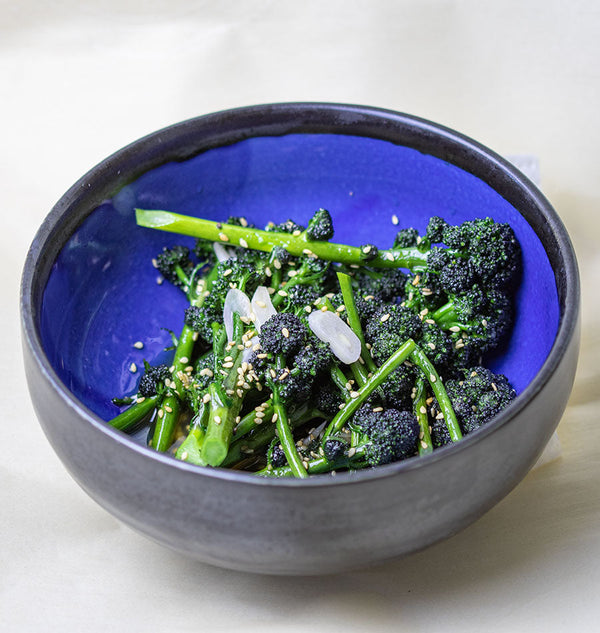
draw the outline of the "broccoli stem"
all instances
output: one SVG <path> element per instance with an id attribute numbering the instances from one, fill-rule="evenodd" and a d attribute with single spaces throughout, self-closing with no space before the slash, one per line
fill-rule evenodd
<path id="1" fill-rule="evenodd" d="M 263 410 L 264 415 L 262 418 L 258 418 L 256 409 L 254 409 L 245 415 L 236 426 L 234 430 L 234 436 L 236 441 L 240 439 L 259 426 L 262 422 L 257 423 L 257 420 L 271 420 L 273 413 L 273 406 L 272 399 L 268 399 L 263 405 Z"/>
<path id="2" fill-rule="evenodd" d="M 351 328 L 359 339 L 361 344 L 361 356 L 370 372 L 375 372 L 377 367 L 366 345 L 363 332 L 355 302 L 352 287 L 352 281 L 350 276 L 344 273 L 338 272 L 337 275 L 344 303 L 349 324 Z"/>
<path id="3" fill-rule="evenodd" d="M 448 329 L 453 326 L 461 327 L 458 321 L 453 302 L 449 301 L 434 312 L 429 315 L 442 329 Z"/>
<path id="4" fill-rule="evenodd" d="M 271 386 L 274 412 L 277 416 L 276 424 L 277 434 L 292 473 L 296 478 L 303 478 L 307 477 L 307 473 L 301 458 L 296 448 L 294 441 L 290 423 L 285 406 L 281 401 L 278 387 L 274 382 Z"/>
<path id="5" fill-rule="evenodd" d="M 307 462 L 307 470 L 308 474 L 312 475 L 329 473 L 338 469 L 348 468 L 359 463 L 366 452 L 367 447 L 363 445 L 354 448 L 354 452 L 351 458 L 345 455 L 333 461 L 329 461 L 325 457 L 321 457 L 312 459 Z M 268 477 L 289 477 L 293 474 L 290 466 L 281 466 L 283 467 L 271 468 L 267 467 L 254 473 L 257 475 Z"/>
<path id="6" fill-rule="evenodd" d="M 196 338 L 194 331 L 189 326 L 184 325 L 178 340 L 172 365 L 173 369 L 171 382 L 175 385 L 170 387 L 171 393 L 165 397 L 159 409 L 154 432 L 151 444 L 154 449 L 160 452 L 166 452 L 172 444 L 174 435 L 179 419 L 181 397 L 184 387 L 180 376 L 185 376 L 185 368 L 189 366 Z"/>
<path id="7" fill-rule="evenodd" d="M 338 413 L 334 417 L 326 429 L 323 438 L 324 439 L 339 431 L 355 412 L 371 394 L 376 389 L 386 380 L 390 373 L 406 360 L 416 348 L 416 344 L 412 339 L 408 339 L 404 344 L 399 347 L 397 351 L 370 376 L 364 386 L 359 389 L 357 397 L 350 399 Z"/>
<path id="8" fill-rule="evenodd" d="M 241 239 L 250 249 L 269 252 L 276 246 L 284 247 L 292 256 L 302 256 L 307 249 L 320 259 L 350 265 L 361 265 L 366 262 L 362 248 L 325 241 L 312 241 L 307 238 L 306 231 L 296 236 L 289 233 L 254 229 L 192 217 L 161 210 L 150 210 L 136 209 L 136 222 L 140 226 L 183 234 L 216 242 L 221 242 L 238 246 Z M 378 268 L 394 268 L 401 267 L 415 270 L 427 266 L 427 253 L 411 246 L 410 248 L 383 250 L 379 251 L 375 258 L 368 260 L 368 266 Z"/>
<path id="9" fill-rule="evenodd" d="M 414 412 L 420 427 L 419 450 L 419 455 L 423 455 L 433 452 L 433 447 L 429 427 L 429 420 L 427 412 L 427 403 L 426 405 L 427 393 L 425 387 L 425 381 L 422 376 L 417 381 L 415 387 Z"/>
<path id="10" fill-rule="evenodd" d="M 231 398 L 226 395 L 223 385 L 214 382 L 209 386 L 210 404 L 206 433 L 202 446 L 200 456 L 209 466 L 219 466 L 227 456 L 235 422 L 242 405 L 242 398 Z"/>
<path id="11" fill-rule="evenodd" d="M 250 437 L 241 437 L 233 441 L 231 445 L 226 460 L 220 465 L 223 467 L 231 467 L 244 458 L 247 457 L 249 452 L 265 446 L 271 442 L 275 436 L 276 426 L 269 422 L 254 426 L 254 431 Z M 320 411 L 304 404 L 299 408 L 288 412 L 288 421 L 294 430 L 309 421 L 318 418 L 326 419 L 326 416 Z"/>
<path id="12" fill-rule="evenodd" d="M 441 379 L 435 368 L 426 355 L 420 348 L 415 347 L 411 354 L 411 358 L 423 373 L 427 379 L 434 394 L 437 399 L 452 441 L 457 443 L 462 437 L 462 433 L 451 403 Z"/>
<path id="13" fill-rule="evenodd" d="M 176 458 L 198 465 L 207 465 L 201 454 L 202 445 L 205 437 L 205 432 L 204 428 L 206 425 L 209 413 L 209 408 L 206 404 L 201 403 L 198 413 L 192 420 L 190 424 L 190 429 L 186 438 L 179 448 L 176 453 Z"/>
<path id="14" fill-rule="evenodd" d="M 121 431 L 127 431 L 131 429 L 145 418 L 156 406 L 159 400 L 158 395 L 138 399 L 135 404 L 131 406 L 111 420 L 109 421 L 109 425 Z"/>

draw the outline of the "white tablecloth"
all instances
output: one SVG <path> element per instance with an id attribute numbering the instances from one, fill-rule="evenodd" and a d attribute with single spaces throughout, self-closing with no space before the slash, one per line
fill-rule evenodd
<path id="1" fill-rule="evenodd" d="M 0 176 L 2 208 L 2 301 L 0 305 L 3 358 L 1 366 L 3 456 L 0 460 L 0 630 L 8 632 L 265 631 L 454 631 L 598 631 L 600 578 L 599 335 L 600 236 L 598 178 L 600 79 L 600 10 L 595 0 L 559 1 L 404 0 L 326 1 L 226 0 L 222 2 L 107 0 L 103 2 L 0 0 Z M 115 150 L 149 132 L 182 119 L 233 106 L 289 100 L 316 100 L 370 104 L 412 113 L 448 125 L 505 154 L 530 153 L 541 158 L 542 187 L 570 230 L 580 261 L 584 294 L 582 354 L 574 391 L 558 432 L 564 450 L 561 458 L 529 474 L 516 490 L 474 525 L 453 538 L 409 558 L 364 571 L 326 578 L 269 578 L 225 571 L 185 560 L 124 527 L 87 497 L 66 473 L 38 427 L 25 387 L 20 350 L 17 300 L 21 267 L 35 230 L 58 197 L 89 168 Z"/>

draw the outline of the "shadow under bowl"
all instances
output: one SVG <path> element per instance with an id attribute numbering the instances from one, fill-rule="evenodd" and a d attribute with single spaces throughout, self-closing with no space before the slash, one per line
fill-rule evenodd
<path id="1" fill-rule="evenodd" d="M 533 465 L 559 422 L 573 384 L 579 345 L 579 280 L 574 252 L 560 219 L 538 189 L 516 169 L 490 150 L 452 130 L 412 116 L 370 107 L 334 104 L 296 103 L 247 107 L 204 116 L 160 130 L 120 150 L 91 170 L 60 199 L 36 235 L 23 270 L 21 302 L 24 360 L 32 400 L 45 434 L 73 477 L 94 499 L 124 522 L 157 541 L 205 562 L 240 570 L 284 574 L 321 574 L 345 570 L 416 551 L 464 528 L 505 496 Z M 176 288 L 156 284 L 156 271 L 147 263 L 164 246 L 182 242 L 180 237 L 135 227 L 134 207 L 163 209 L 220 220 L 242 214 L 258 226 L 291 218 L 304 223 L 319 206 L 332 212 L 337 241 L 390 247 L 399 224 L 424 230 L 430 215 L 440 215 L 452 223 L 487 216 L 512 225 L 523 249 L 523 269 L 514 330 L 504 349 L 486 361 L 494 371 L 505 373 L 520 395 L 489 425 L 459 442 L 428 455 L 371 470 L 298 480 L 270 480 L 235 471 L 197 467 L 155 452 L 105 423 L 119 411 L 110 400 L 116 395 L 135 392 L 139 375 L 129 368 L 168 360 L 169 332 L 180 329 L 186 300 Z M 140 339 L 145 344 L 141 351 L 132 344 Z"/>

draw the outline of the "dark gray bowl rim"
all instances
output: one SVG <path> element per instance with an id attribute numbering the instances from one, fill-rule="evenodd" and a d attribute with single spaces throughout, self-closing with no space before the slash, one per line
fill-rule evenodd
<path id="1" fill-rule="evenodd" d="M 84 175 L 59 199 L 38 230 L 29 249 L 22 274 L 20 303 L 23 342 L 28 345 L 42 373 L 67 406 L 75 410 L 82 419 L 127 448 L 161 464 L 202 477 L 209 477 L 251 485 L 296 487 L 344 485 L 359 481 L 395 476 L 403 472 L 425 467 L 434 461 L 449 459 L 488 437 L 516 417 L 543 388 L 555 371 L 578 327 L 580 290 L 576 256 L 568 234 L 557 213 L 535 184 L 504 158 L 471 138 L 447 127 L 413 115 L 371 106 L 320 102 L 291 102 L 247 106 L 225 110 L 188 119 L 153 132 L 129 144 L 103 160 Z M 422 141 L 427 148 L 424 153 L 436 155 L 430 148 L 432 136 L 438 139 L 447 153 L 450 146 L 456 153 L 451 157 L 439 157 L 477 175 L 503 195 L 491 182 L 507 190 L 515 190 L 529 199 L 528 204 L 540 209 L 544 227 L 532 226 L 538 235 L 540 228 L 554 241 L 554 252 L 547 252 L 555 274 L 560 303 L 560 321 L 555 341 L 542 367 L 528 386 L 495 420 L 457 443 L 436 449 L 433 453 L 371 469 L 339 473 L 334 476 L 314 476 L 301 480 L 290 478 L 267 478 L 232 470 L 195 466 L 135 443 L 125 434 L 112 428 L 77 399 L 62 382 L 49 362 L 44 351 L 37 321 L 36 296 L 44 289 L 51 263 L 79 222 L 65 225 L 66 212 L 92 189 L 97 178 L 107 177 L 116 182 L 112 188 L 112 194 L 151 168 L 172 160 L 184 160 L 194 154 L 187 152 L 179 156 L 173 148 L 166 159 L 162 152 L 168 141 L 174 142 L 193 129 L 212 130 L 212 142 L 196 150 L 197 154 L 212 148 L 257 136 L 275 136 L 294 133 L 337 133 L 378 138 L 369 131 L 374 124 L 379 126 L 382 140 L 389 140 L 389 129 L 399 125 L 404 135 L 413 134 L 412 142 L 396 143 L 418 148 Z M 151 155 L 135 170 L 128 169 L 124 174 L 119 166 L 141 151 Z M 319 123 L 319 117 L 329 118 L 329 130 Z M 51 243 L 55 242 L 55 250 L 45 253 L 43 249 Z M 465 167 L 479 165 L 479 173 Z M 56 247 L 58 231 L 61 235 L 60 247 Z"/>

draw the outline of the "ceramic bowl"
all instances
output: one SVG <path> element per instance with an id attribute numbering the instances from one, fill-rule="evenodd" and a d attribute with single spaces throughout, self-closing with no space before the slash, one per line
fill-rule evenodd
<path id="1" fill-rule="evenodd" d="M 544 196 L 525 176 L 492 151 L 454 131 L 419 118 L 376 108 L 338 104 L 294 103 L 247 107 L 203 116 L 162 129 L 120 150 L 92 169 L 59 200 L 37 233 L 25 263 L 21 299 L 24 359 L 31 396 L 45 434 L 72 476 L 95 500 L 121 520 L 154 540 L 201 561 L 233 569 L 276 574 L 322 574 L 354 568 L 417 551 L 466 527 L 506 495 L 532 467 L 557 426 L 572 387 L 578 352 L 579 279 L 573 250 L 563 224 Z M 144 264 L 163 247 L 180 241 L 180 237 L 135 227 L 133 207 L 160 208 L 217 219 L 243 214 L 260 226 L 271 220 L 306 220 L 319 206 L 331 210 L 337 241 L 390 247 L 398 224 L 423 230 L 430 215 L 440 215 L 453 222 L 488 216 L 511 223 L 523 247 L 524 267 L 514 331 L 504 350 L 487 360 L 493 369 L 507 374 L 519 396 L 496 420 L 459 442 L 424 456 L 365 471 L 297 480 L 273 480 L 228 470 L 197 467 L 152 451 L 139 439 L 112 429 L 105 422 L 117 413 L 110 398 L 134 390 L 138 377 L 130 371 L 131 363 L 161 360 L 171 330 L 180 328 L 184 299 L 177 289 L 156 285 L 156 271 Z M 132 346 L 137 339 L 145 342 L 143 351 Z"/>

